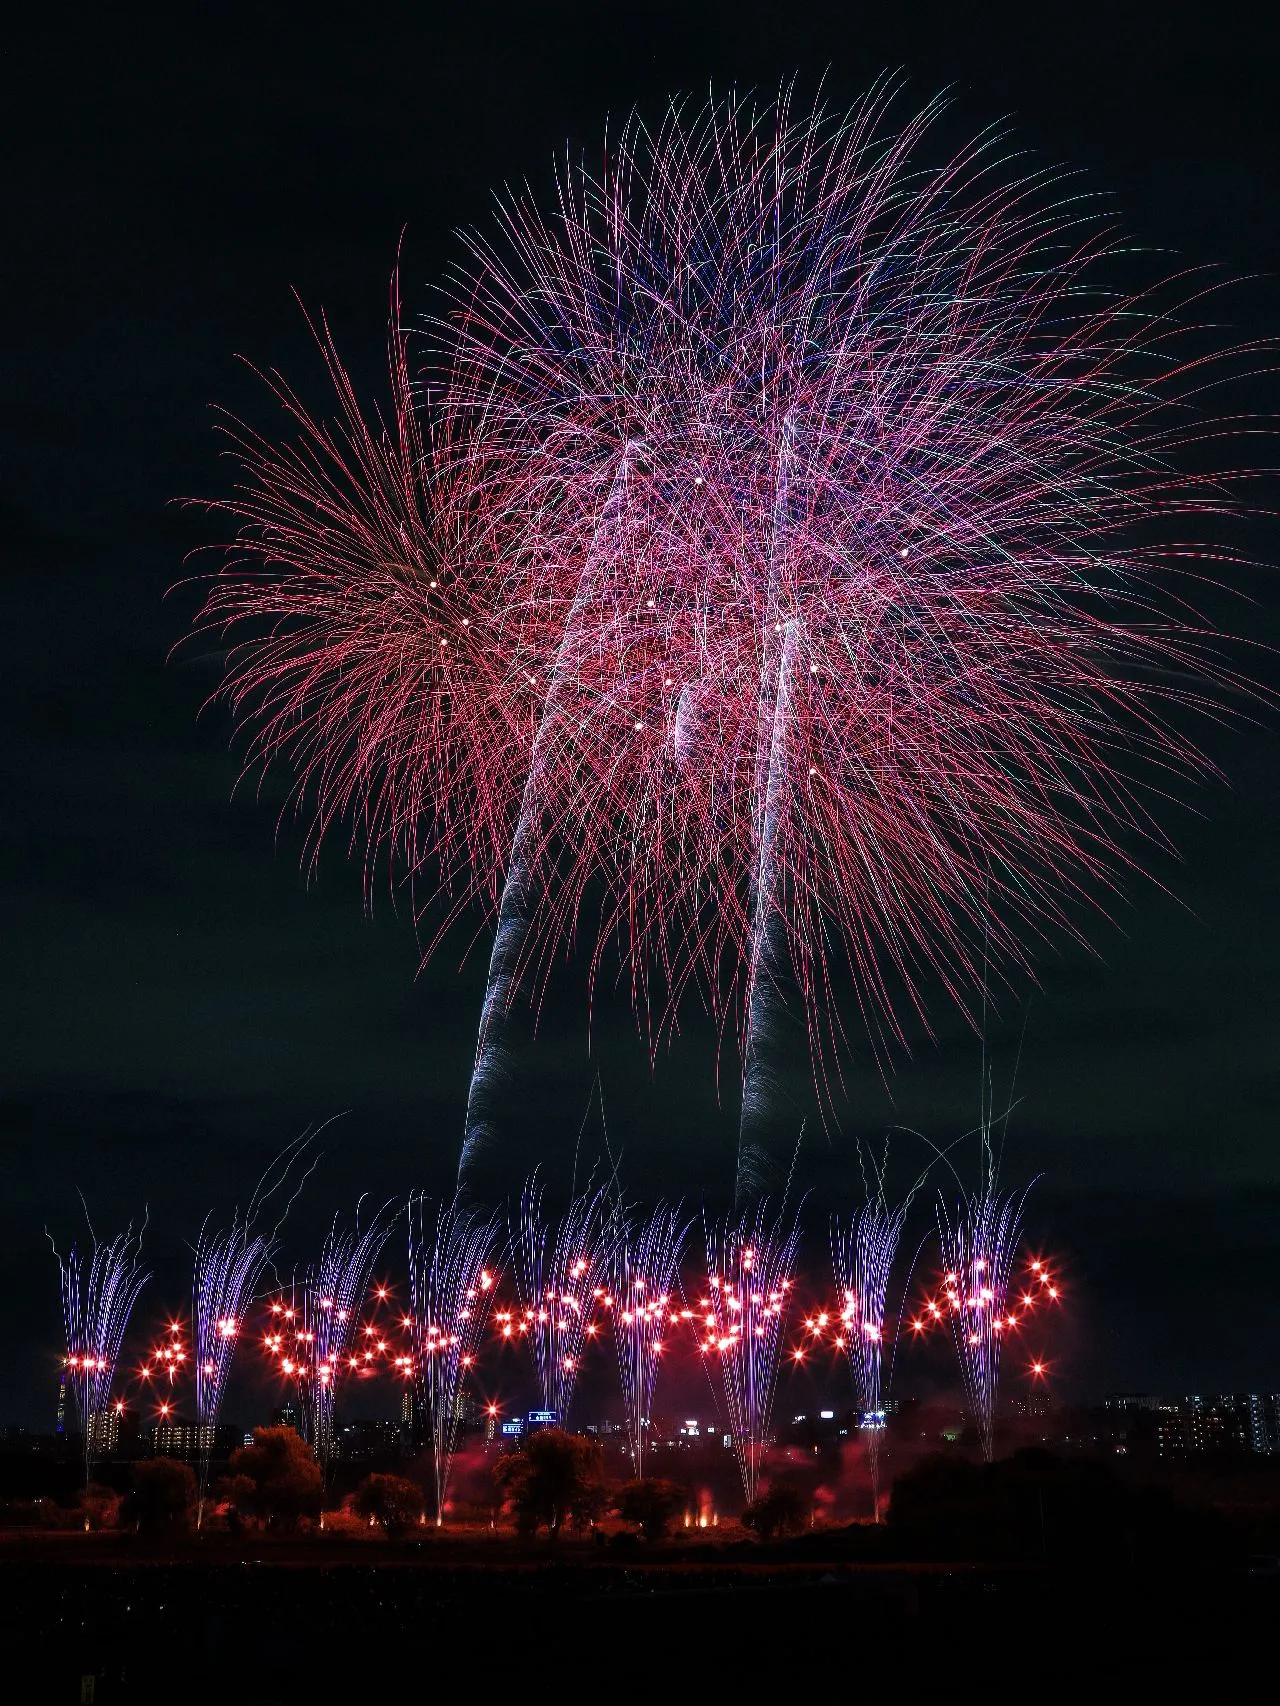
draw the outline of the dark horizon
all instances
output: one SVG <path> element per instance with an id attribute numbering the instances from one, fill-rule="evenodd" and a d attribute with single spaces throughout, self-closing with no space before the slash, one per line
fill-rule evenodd
<path id="1" fill-rule="evenodd" d="M 201 708 L 218 681 L 218 658 L 182 642 L 224 528 L 184 498 L 225 496 L 234 475 L 212 430 L 216 404 L 273 433 L 279 418 L 237 355 L 282 372 L 315 407 L 327 408 L 324 374 L 292 292 L 327 319 L 364 397 L 383 399 L 387 282 L 399 251 L 406 312 L 423 315 L 455 252 L 454 229 L 485 220 L 493 188 L 527 177 L 540 193 L 565 142 L 590 149 L 633 106 L 652 116 L 679 90 L 774 88 L 786 76 L 844 106 L 885 68 L 904 67 L 910 105 L 954 84 L 959 132 L 1011 116 L 1015 145 L 1083 172 L 1162 267 L 1216 265 L 1243 281 L 1223 297 L 1230 341 L 1280 333 L 1280 108 L 1275 101 L 1276 27 L 1207 7 L 993 10 L 981 29 L 942 7 L 868 19 L 825 2 L 788 12 L 726 2 L 601 15 L 577 5 L 432 20 L 393 6 L 339 38 L 290 9 L 219 8 L 128 20 L 88 10 L 25 17 L 7 41 L 5 114 L 11 174 L 0 496 L 6 578 L 5 1072 L 0 1104 L 5 1184 L 0 1256 L 0 1420 L 43 1426 L 62 1333 L 46 1225 L 63 1249 L 84 1226 L 77 1189 L 107 1236 L 151 1207 L 141 1325 L 187 1300 L 187 1248 L 210 1207 L 227 1214 L 285 1142 L 331 1118 L 327 1156 L 289 1224 L 284 1266 L 305 1264 L 334 1209 L 452 1181 L 489 948 L 460 931 L 420 975 L 410 906 L 379 877 L 369 895 L 338 837 L 308 881 L 300 825 L 279 818 L 282 784 L 240 790 L 225 712 Z M 999 1100 L 1017 1095 L 1004 1174 L 1011 1185 L 1037 1177 L 1027 1231 L 1062 1263 L 1070 1287 L 1061 1393 L 1280 1389 L 1274 1328 L 1280 1177 L 1276 1146 L 1280 804 L 1273 716 L 1202 735 L 1229 785 L 1202 789 L 1168 819 L 1181 859 L 1156 859 L 1094 946 L 1042 959 L 1039 989 L 1001 1000 L 987 1039 Z M 535 1042 L 522 1019 L 510 1111 L 514 1149 L 567 1162 L 599 1078 L 611 1142 L 635 1194 L 724 1200 L 736 1141 L 737 1063 L 706 1021 L 694 1016 L 651 1074 L 624 993 L 601 987 L 589 1025 L 582 961 L 558 968 Z M 800 1184 L 813 1190 L 803 1269 L 825 1262 L 827 1213 L 859 1190 L 853 1145 L 901 1125 L 946 1144 L 976 1124 L 983 1046 L 940 1001 L 886 1085 L 855 1033 L 838 1131 L 822 1132 L 801 1045 L 789 1086 L 796 1128 L 807 1118 Z M 1207 598 L 1214 619 L 1250 643 L 1249 671 L 1275 692 L 1280 627 L 1270 569 L 1256 568 Z M 1280 558 L 1275 522 L 1260 515 L 1246 537 L 1260 564 Z M 1252 409 L 1274 408 L 1274 377 L 1231 393 Z M 893 1140 L 899 1176 L 912 1177 L 922 1148 L 906 1133 Z M 1245 453 L 1274 465 L 1271 443 Z"/>

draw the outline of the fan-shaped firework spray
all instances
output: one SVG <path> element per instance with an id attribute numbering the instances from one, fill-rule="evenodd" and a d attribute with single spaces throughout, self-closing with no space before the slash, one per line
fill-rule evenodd
<path id="1" fill-rule="evenodd" d="M 463 1384 L 474 1361 L 490 1309 L 495 1277 L 489 1265 L 497 1238 L 497 1221 L 460 1206 L 458 1199 L 438 1206 L 433 1224 L 428 1221 L 424 1197 L 409 1201 L 409 1262 L 416 1391 L 431 1434 L 437 1526 L 442 1522 L 459 1420 Z"/>
<path id="2" fill-rule="evenodd" d="M 563 1217 L 551 1222 L 544 1213 L 544 1187 L 535 1173 L 527 1180 L 522 1191 L 516 1223 L 510 1228 L 510 1248 L 513 1277 L 522 1316 L 521 1331 L 530 1343 L 545 1409 L 554 1414 L 560 1426 L 566 1425 L 579 1370 L 597 1282 L 607 1280 L 612 1267 L 610 1244 L 617 1231 L 616 1219 L 608 1213 L 605 1187 L 591 1187 L 573 1196 Z"/>
<path id="3" fill-rule="evenodd" d="M 680 1207 L 661 1204 L 649 1215 L 634 1220 L 624 1213 L 613 1238 L 612 1325 L 636 1479 L 643 1479 L 645 1438 L 659 1361 L 672 1333 L 680 1323 L 679 1262 L 691 1222 L 682 1221 Z"/>
<path id="4" fill-rule="evenodd" d="M 253 1232 L 251 1213 L 236 1215 L 228 1229 L 210 1232 L 208 1219 L 203 1223 L 196 1246 L 193 1287 L 196 1411 L 199 1446 L 199 1493 L 196 1526 L 202 1524 L 214 1434 L 236 1345 L 245 1324 L 246 1314 L 277 1248 L 272 1238 Z"/>
<path id="5" fill-rule="evenodd" d="M 872 1156 L 867 1198 L 846 1224 L 833 1216 L 831 1236 L 833 1264 L 840 1302 L 841 1334 L 852 1371 L 871 1476 L 875 1521 L 879 1521 L 880 1447 L 884 1416 L 881 1384 L 883 1355 L 887 1336 L 886 1305 L 888 1285 L 911 1200 L 910 1193 L 901 1203 L 889 1204 L 885 1188 L 887 1150 L 878 1164 Z"/>
<path id="6" fill-rule="evenodd" d="M 348 1359 L 350 1343 L 356 1327 L 356 1314 L 368 1293 L 375 1263 L 391 1234 L 397 1217 L 390 1202 L 377 1209 L 362 1232 L 358 1204 L 352 1228 L 341 1227 L 339 1215 L 335 1215 L 316 1264 L 308 1270 L 302 1291 L 303 1327 L 306 1361 L 300 1372 L 300 1387 L 312 1445 L 323 1472 L 328 1473 L 336 1447 L 334 1419 L 336 1385 Z"/>
<path id="7" fill-rule="evenodd" d="M 600 174 L 570 162 L 546 216 L 527 195 L 503 203 L 492 236 L 475 235 L 434 335 L 440 347 L 429 444 L 415 419 L 400 328 L 392 328 L 394 431 L 364 417 L 330 349 L 343 418 L 331 429 L 272 381 L 300 436 L 283 450 L 240 432 L 245 484 L 224 506 L 241 525 L 235 556 L 209 594 L 202 625 L 236 634 L 226 687 L 238 720 L 257 725 L 251 760 L 293 762 L 318 835 L 344 815 L 450 898 L 440 927 L 479 898 L 500 918 L 466 1129 L 466 1166 L 483 1152 L 500 1014 L 575 940 L 618 952 L 653 1046 L 690 986 L 747 1033 L 741 1195 L 749 1197 L 774 1166 L 759 1120 L 773 991 L 795 976 L 824 1100 L 842 962 L 875 1047 L 898 1040 L 935 980 L 967 1011 L 989 959 L 1017 971 L 1042 937 L 1086 932 L 1079 905 L 1133 868 L 1134 842 L 1161 838 L 1140 773 L 1207 768 L 1169 711 L 1205 703 L 1204 681 L 1232 684 L 1172 577 L 1231 551 L 1187 537 L 1233 504 L 1220 472 L 1178 473 L 1179 451 L 1215 431 L 1184 412 L 1212 376 L 1181 344 L 1169 293 L 1106 292 L 1098 281 L 1123 247 L 1100 211 L 987 133 L 942 161 L 925 154 L 943 102 L 892 128 L 884 81 L 848 116 L 730 100 L 674 105 L 656 130 L 627 125 Z"/>
<path id="8" fill-rule="evenodd" d="M 943 1290 L 967 1403 L 986 1460 L 994 1455 L 994 1426 L 1002 1343 L 1011 1322 L 1007 1306 L 1009 1284 L 1029 1188 L 1000 1192 L 989 1126 L 984 1123 L 981 1134 L 980 1182 L 976 1191 L 960 1193 L 952 1206 L 940 1195 L 938 1220 L 943 1266 Z"/>
<path id="9" fill-rule="evenodd" d="M 122 1343 L 135 1304 L 150 1275 L 141 1266 L 141 1240 L 147 1219 L 135 1236 L 132 1224 L 108 1243 L 100 1243 L 89 1225 L 92 1253 L 87 1262 L 78 1245 L 73 1244 L 65 1260 L 49 1238 L 60 1269 L 62 1306 L 66 1341 L 66 1366 L 81 1421 L 86 1484 L 92 1477 L 93 1465 L 106 1438 L 111 1390 Z"/>
<path id="10" fill-rule="evenodd" d="M 285 1147 L 257 1183 L 243 1215 L 236 1211 L 228 1228 L 211 1232 L 208 1216 L 201 1227 L 195 1251 L 193 1295 L 196 1412 L 199 1446 L 199 1495 L 196 1524 L 202 1524 L 213 1441 L 233 1356 L 252 1302 L 278 1248 L 276 1234 L 319 1158 L 313 1160 L 284 1204 L 272 1229 L 259 1232 L 258 1222 L 272 1198 L 286 1185 L 293 1163 L 303 1156 L 316 1135 L 306 1132 Z"/>
<path id="11" fill-rule="evenodd" d="M 766 1199 L 761 1199 L 752 1211 L 705 1224 L 707 1263 L 706 1292 L 698 1301 L 694 1318 L 705 1365 L 714 1390 L 722 1399 L 748 1504 L 756 1498 L 767 1443 L 777 1379 L 781 1344 L 790 1308 L 793 1283 L 791 1275 L 799 1240 L 798 1213 L 788 1218 L 785 1202 L 775 1218 Z"/>

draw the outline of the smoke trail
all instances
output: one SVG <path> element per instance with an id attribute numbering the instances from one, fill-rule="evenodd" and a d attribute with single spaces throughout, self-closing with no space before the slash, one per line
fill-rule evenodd
<path id="1" fill-rule="evenodd" d="M 776 1165 L 770 1154 L 764 1122 L 777 1080 L 767 1052 L 776 1034 L 776 1022 L 786 1008 L 781 986 L 787 952 L 785 916 L 779 886 L 782 877 L 778 856 L 779 829 L 787 809 L 788 772 L 787 727 L 794 664 L 799 648 L 799 622 L 794 619 L 785 622 L 774 697 L 762 826 L 754 885 L 754 903 L 748 969 L 747 1016 L 736 1190 L 738 1208 L 776 1183 Z"/>
<path id="2" fill-rule="evenodd" d="M 524 966 L 524 953 L 531 921 L 531 882 L 542 803 L 541 784 L 555 719 L 557 689 L 571 658 L 578 621 L 595 584 L 602 544 L 613 535 L 625 507 L 629 465 L 634 446 L 628 443 L 624 447 L 562 634 L 530 760 L 503 887 L 467 1105 L 464 1137 L 459 1162 L 458 1191 L 471 1186 L 479 1160 L 497 1141 L 497 1117 L 492 1108 L 495 1094 L 505 1080 L 503 1065 L 505 1026 L 514 992 Z"/>
<path id="3" fill-rule="evenodd" d="M 786 788 L 787 732 L 791 670 L 798 641 L 799 622 L 781 619 L 781 588 L 786 576 L 788 507 L 794 448 L 794 414 L 789 410 L 783 421 L 779 449 L 765 600 L 756 748 L 754 840 L 756 855 L 752 879 L 752 917 L 747 957 L 747 989 L 743 1060 L 743 1087 L 735 1197 L 740 1210 L 748 1196 L 761 1196 L 773 1183 L 766 1136 L 761 1127 L 776 1081 L 763 1054 L 773 1033 L 772 1021 L 784 1005 L 778 981 L 786 951 L 786 926 L 777 885 L 777 836 L 779 816 Z"/>

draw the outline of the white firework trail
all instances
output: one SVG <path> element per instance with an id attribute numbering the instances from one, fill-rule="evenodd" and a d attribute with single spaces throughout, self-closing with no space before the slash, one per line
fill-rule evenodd
<path id="1" fill-rule="evenodd" d="M 66 1366 L 81 1422 L 86 1485 L 91 1478 L 93 1467 L 104 1439 L 112 1388 L 123 1338 L 138 1297 L 151 1275 L 141 1266 L 141 1240 L 147 1224 L 146 1217 L 135 1236 L 132 1223 L 113 1240 L 101 1244 L 89 1223 L 92 1252 L 87 1258 L 75 1243 L 63 1259 L 46 1230 L 46 1234 L 59 1265 L 66 1349 Z"/>
<path id="2" fill-rule="evenodd" d="M 798 1210 L 788 1218 L 785 1201 L 775 1218 L 766 1199 L 761 1199 L 751 1211 L 704 1223 L 707 1258 L 706 1290 L 694 1310 L 694 1323 L 708 1376 L 726 1415 L 747 1503 L 757 1498 L 771 1420 L 782 1340 L 792 1301 L 792 1272 L 799 1241 Z"/>
<path id="3" fill-rule="evenodd" d="M 618 1233 L 617 1217 L 609 1212 L 605 1186 L 573 1195 L 564 1217 L 550 1222 L 544 1212 L 544 1189 L 535 1172 L 526 1182 L 521 1195 L 517 1221 L 509 1233 L 512 1269 L 521 1316 L 516 1329 L 530 1344 L 545 1409 L 554 1413 L 560 1426 L 567 1424 L 597 1286 L 604 1287 L 612 1270 L 611 1246 Z"/>
<path id="4" fill-rule="evenodd" d="M 194 1252 L 193 1303 L 196 1417 L 199 1441 L 197 1526 L 201 1525 L 207 1496 L 213 1440 L 237 1343 L 264 1276 L 278 1252 L 278 1231 L 319 1158 L 305 1171 L 270 1230 L 257 1230 L 270 1199 L 285 1185 L 292 1165 L 314 1139 L 306 1133 L 287 1146 L 258 1181 L 244 1214 L 234 1210 L 229 1227 L 211 1231 L 209 1215 L 202 1224 Z"/>
<path id="5" fill-rule="evenodd" d="M 361 1198 L 351 1228 L 341 1227 L 339 1214 L 334 1216 L 317 1262 L 309 1268 L 303 1286 L 303 1322 L 302 1341 L 305 1348 L 300 1385 L 312 1447 L 326 1477 L 337 1449 L 334 1425 L 336 1383 L 353 1361 L 350 1345 L 358 1311 L 369 1290 L 375 1263 L 393 1231 L 397 1216 L 388 1202 L 375 1212 L 362 1232 L 360 1225 Z"/>
<path id="6" fill-rule="evenodd" d="M 459 1421 L 461 1390 L 476 1356 L 490 1308 L 496 1276 L 490 1265 L 498 1234 L 497 1220 L 461 1206 L 457 1197 L 438 1206 L 433 1222 L 428 1215 L 424 1196 L 409 1200 L 409 1277 L 412 1319 L 415 1388 L 431 1433 L 436 1525 L 442 1525 Z"/>
<path id="7" fill-rule="evenodd" d="M 692 1221 L 682 1220 L 680 1205 L 661 1204 L 643 1219 L 624 1216 L 614 1238 L 611 1293 L 613 1331 L 635 1477 L 643 1479 L 645 1439 L 659 1362 L 674 1330 L 682 1323 L 679 1269 L 681 1255 Z"/>

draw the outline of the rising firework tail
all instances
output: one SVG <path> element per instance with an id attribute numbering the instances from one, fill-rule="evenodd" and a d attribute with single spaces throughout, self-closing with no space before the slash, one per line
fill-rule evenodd
<path id="1" fill-rule="evenodd" d="M 1057 174 L 1024 166 L 992 130 L 941 161 L 929 154 L 946 102 L 895 122 L 896 87 L 882 79 L 849 115 L 777 101 L 675 102 L 656 129 L 628 123 L 598 170 L 571 160 L 547 214 L 527 194 L 505 199 L 489 232 L 470 235 L 444 310 L 429 324 L 428 386 L 414 394 L 398 301 L 393 302 L 389 420 L 364 412 L 322 326 L 318 331 L 340 403 L 336 424 L 318 419 L 273 375 L 295 435 L 285 446 L 233 427 L 241 484 L 220 507 L 239 529 L 232 557 L 211 585 L 200 628 L 231 641 L 225 690 L 256 764 L 287 763 L 317 841 L 343 821 L 402 861 L 435 913 L 424 947 L 477 902 L 499 919 L 467 1117 L 463 1172 L 494 1148 L 505 1014 L 573 941 L 587 943 L 592 979 L 615 951 L 652 1049 L 694 991 L 740 1039 L 745 1066 L 740 1208 L 779 1168 L 759 1118 L 780 988 L 792 977 L 824 1109 L 835 1096 L 843 978 L 878 1054 L 899 1044 L 935 984 L 970 1015 L 987 978 L 1024 974 L 1041 940 L 1087 934 L 1094 902 L 1123 884 L 1143 843 L 1164 844 L 1149 777 L 1209 773 L 1183 722 L 1243 687 L 1189 602 L 1187 575 L 1228 574 L 1240 557 L 1214 537 L 1238 510 L 1229 470 L 1180 472 L 1185 447 L 1228 434 L 1198 412 L 1218 368 L 1194 343 L 1195 276 L 1137 292 L 1105 288 L 1128 260 L 1107 216 Z"/>

